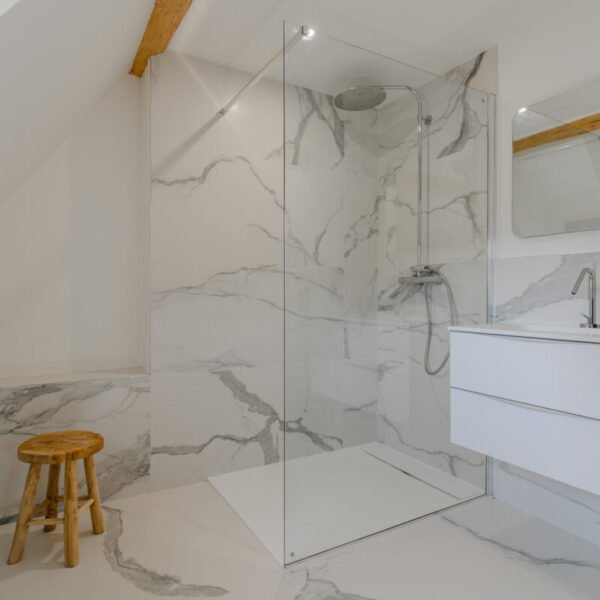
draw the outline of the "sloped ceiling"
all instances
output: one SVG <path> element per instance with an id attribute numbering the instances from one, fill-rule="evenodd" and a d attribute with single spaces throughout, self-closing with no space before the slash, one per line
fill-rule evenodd
<path id="1" fill-rule="evenodd" d="M 531 24 L 541 22 L 553 12 L 565 7 L 565 0 L 194 0 L 191 9 L 171 43 L 171 49 L 250 72 L 258 70 L 282 45 L 282 21 L 309 25 L 319 32 L 362 47 L 436 74 L 440 74 L 509 37 L 526 33 Z M 570 5 L 585 5 L 598 0 L 570 0 Z"/>
<path id="2" fill-rule="evenodd" d="M 153 0 L 0 0 L 0 201 L 16 189 L 19 185 L 71 131 L 120 77 L 127 73 L 153 6 Z"/>
<path id="3" fill-rule="evenodd" d="M 250 72 L 257 71 L 282 45 L 282 21 L 309 25 L 321 32 L 434 73 L 442 73 L 476 54 L 513 36 L 524 35 L 532 25 L 541 23 L 566 5 L 564 0 L 196 0 L 171 43 L 171 49 Z M 127 73 L 153 6 L 153 0 L 0 0 L 0 201 L 13 191 L 73 129 L 120 77 Z M 598 0 L 570 0 L 570 6 L 582 7 Z"/>
<path id="4" fill-rule="evenodd" d="M 0 0 L 0 16 L 8 10 L 18 2 L 20 0 Z"/>

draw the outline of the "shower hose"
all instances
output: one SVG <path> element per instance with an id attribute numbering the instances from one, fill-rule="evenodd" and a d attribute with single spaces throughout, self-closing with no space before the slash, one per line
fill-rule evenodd
<path id="1" fill-rule="evenodd" d="M 427 336 L 424 357 L 424 368 L 427 374 L 432 375 L 438 374 L 444 367 L 448 361 L 450 354 L 450 349 L 449 345 L 445 356 L 440 364 L 434 369 L 430 364 L 430 353 L 433 334 L 433 329 L 431 303 L 431 289 L 432 283 L 426 283 L 423 290 L 424 294 L 427 317 Z M 436 269 L 431 268 L 430 271 L 440 277 L 441 281 L 445 288 L 448 299 L 450 318 L 450 326 L 457 325 L 457 313 L 456 304 L 452 290 L 448 280 L 441 272 Z"/>

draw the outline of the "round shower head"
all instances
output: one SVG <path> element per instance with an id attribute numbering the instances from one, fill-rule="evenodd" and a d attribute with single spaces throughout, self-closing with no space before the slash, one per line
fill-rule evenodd
<path id="1" fill-rule="evenodd" d="M 348 88 L 337 95 L 334 99 L 335 106 L 340 109 L 350 111 L 360 111 L 373 108 L 381 104 L 386 99 L 386 93 L 383 88 L 376 86 L 356 86 Z"/>

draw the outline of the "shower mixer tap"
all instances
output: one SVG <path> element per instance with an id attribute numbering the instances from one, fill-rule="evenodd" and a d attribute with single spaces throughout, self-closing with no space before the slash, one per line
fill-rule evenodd
<path id="1" fill-rule="evenodd" d="M 391 300 L 396 299 L 404 288 L 408 285 L 440 284 L 444 282 L 439 274 L 429 266 L 416 266 L 411 267 L 412 275 L 398 277 L 398 287 L 388 295 Z"/>
<path id="2" fill-rule="evenodd" d="M 448 361 L 450 354 L 450 347 L 437 367 L 432 367 L 430 363 L 430 355 L 433 333 L 433 321 L 431 305 L 432 301 L 430 296 L 432 284 L 442 284 L 447 294 L 449 311 L 450 325 L 455 325 L 458 321 L 458 316 L 456 302 L 448 279 L 435 267 L 424 265 L 411 266 L 412 275 L 399 277 L 398 282 L 398 287 L 388 295 L 391 300 L 396 299 L 405 288 L 411 286 L 418 286 L 424 295 L 427 320 L 427 332 L 423 364 L 425 371 L 428 375 L 436 375 L 441 371 Z"/>

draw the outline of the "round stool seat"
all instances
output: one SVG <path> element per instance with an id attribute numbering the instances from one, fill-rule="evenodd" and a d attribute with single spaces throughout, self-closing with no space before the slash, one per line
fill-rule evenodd
<path id="1" fill-rule="evenodd" d="M 60 464 L 70 461 L 83 459 L 96 453 L 102 449 L 104 445 L 103 437 L 99 434 L 88 431 L 75 431 L 55 432 L 39 435 L 29 439 L 21 444 L 18 449 L 18 458 L 21 462 L 36 464 Z"/>

